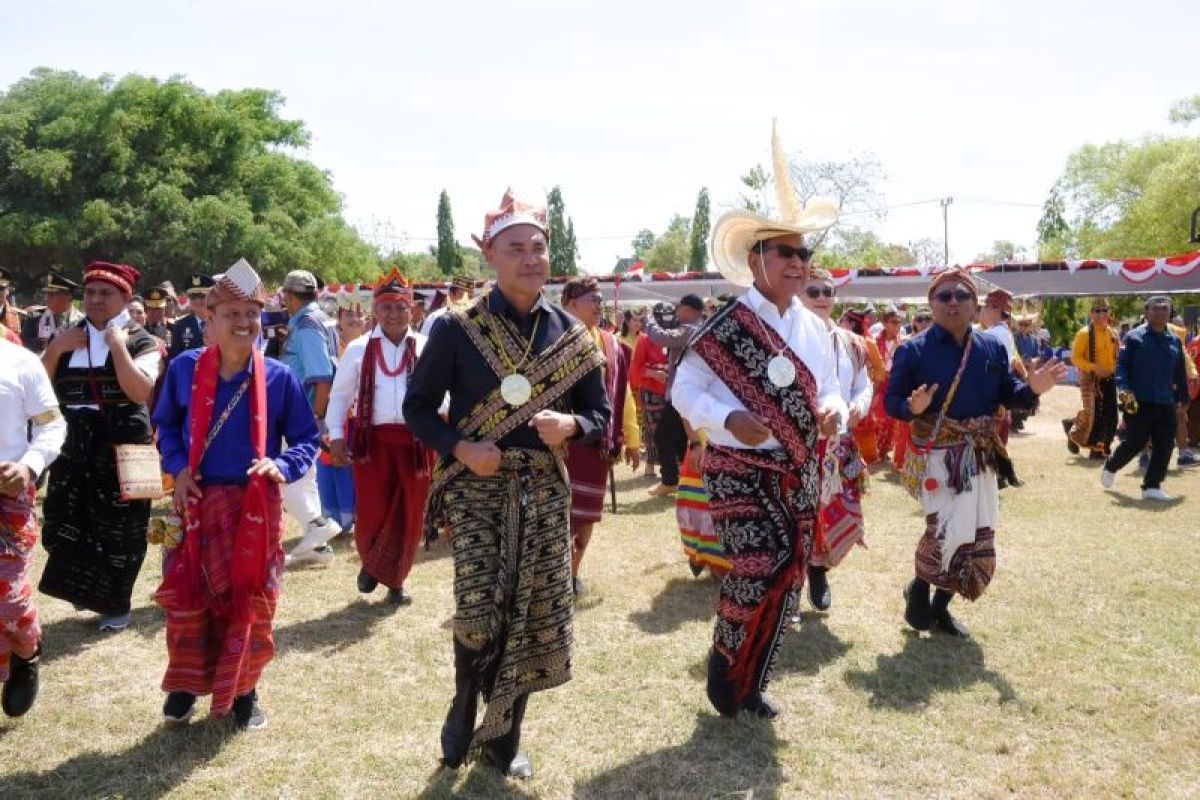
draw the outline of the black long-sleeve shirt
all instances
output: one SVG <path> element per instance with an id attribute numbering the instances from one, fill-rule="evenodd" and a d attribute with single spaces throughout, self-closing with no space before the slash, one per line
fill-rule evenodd
<path id="1" fill-rule="evenodd" d="M 424 350 L 409 378 L 403 409 L 406 422 L 417 438 L 443 455 L 450 456 L 462 436 L 456 426 L 482 399 L 499 386 L 500 381 L 456 318 L 445 314 L 434 323 Z M 576 320 L 544 298 L 540 298 L 527 315 L 521 316 L 497 287 L 484 299 L 491 311 L 512 321 L 526 341 L 537 332 L 531 347 L 530 360 L 558 340 Z M 588 442 L 598 440 L 607 427 L 611 410 L 604 387 L 601 367 L 597 367 L 582 378 L 566 395 L 567 404 L 578 424 L 578 433 L 574 440 Z M 501 439 L 497 444 L 502 449 L 512 447 L 547 449 L 533 428 L 521 427 Z M 450 395 L 449 422 L 442 420 L 438 412 L 447 391 Z"/>

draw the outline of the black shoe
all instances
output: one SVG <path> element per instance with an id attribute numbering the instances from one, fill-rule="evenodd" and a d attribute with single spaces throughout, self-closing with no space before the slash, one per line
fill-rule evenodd
<path id="1" fill-rule="evenodd" d="M 809 594 L 812 605 L 819 611 L 827 611 L 831 605 L 831 591 L 827 579 L 827 568 L 823 567 L 808 566 Z"/>
<path id="2" fill-rule="evenodd" d="M 761 693 L 757 692 L 747 698 L 743 703 L 742 708 L 746 711 L 754 714 L 761 718 L 765 719 L 772 720 L 779 716 L 780 711 L 777 705 L 767 696 Z"/>
<path id="3" fill-rule="evenodd" d="M 911 627 L 919 631 L 928 631 L 933 621 L 929 598 L 929 584 L 917 577 L 904 589 L 904 597 L 906 601 L 905 620 Z"/>
<path id="4" fill-rule="evenodd" d="M 577 597 L 584 595 L 586 592 L 586 586 L 580 577 L 572 577 L 572 584 L 573 594 Z"/>
<path id="5" fill-rule="evenodd" d="M 172 724 L 180 724 L 185 723 L 190 719 L 194 712 L 196 700 L 196 695 L 181 691 L 173 691 L 168 694 L 163 707 L 163 717 L 166 722 Z"/>
<path id="6" fill-rule="evenodd" d="M 233 705 L 233 715 L 235 728 L 240 731 L 255 731 L 266 727 L 267 721 L 267 715 L 258 702 L 256 689 L 247 694 L 235 698 Z"/>
<path id="7" fill-rule="evenodd" d="M 39 666 L 42 650 L 40 642 L 36 651 L 28 660 L 13 653 L 10 654 L 10 674 L 0 693 L 0 706 L 5 714 L 10 717 L 20 717 L 29 711 L 37 697 L 39 686 Z"/>
<path id="8" fill-rule="evenodd" d="M 387 602 L 394 605 L 403 606 L 411 605 L 413 601 L 412 596 L 405 591 L 403 587 L 397 588 L 389 588 L 387 595 Z"/>
<path id="9" fill-rule="evenodd" d="M 934 620 L 934 630 L 952 636 L 966 638 L 970 636 L 969 630 L 950 613 L 948 609 L 944 609 L 935 615 Z"/>
<path id="10" fill-rule="evenodd" d="M 533 769 L 532 762 L 526 754 L 518 752 L 506 764 L 500 763 L 503 758 L 494 747 L 484 746 L 482 753 L 482 758 L 485 762 L 498 770 L 507 777 L 522 780 L 527 780 L 533 777 Z"/>
<path id="11" fill-rule="evenodd" d="M 1078 454 L 1080 451 L 1079 445 L 1070 438 L 1070 431 L 1072 430 L 1074 423 L 1074 419 L 1065 419 L 1060 421 L 1064 431 L 1067 436 L 1067 448 L 1071 454 Z"/>
<path id="12" fill-rule="evenodd" d="M 731 718 L 736 716 L 739 710 L 734 694 L 734 688 L 727 678 L 728 667 L 724 656 L 713 648 L 709 653 L 706 692 L 709 701 L 722 716 Z"/>
<path id="13" fill-rule="evenodd" d="M 694 562 L 689 562 L 689 568 L 694 577 L 699 578 L 703 572 L 704 568 L 703 564 L 698 563 Z"/>
<path id="14" fill-rule="evenodd" d="M 360 593 L 369 594 L 373 592 L 378 587 L 378 580 L 369 574 L 365 569 L 361 569 L 357 577 L 357 587 Z"/>

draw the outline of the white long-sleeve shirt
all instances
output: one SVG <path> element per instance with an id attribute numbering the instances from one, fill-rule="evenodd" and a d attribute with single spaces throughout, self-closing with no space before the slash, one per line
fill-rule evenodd
<path id="1" fill-rule="evenodd" d="M 861 365 L 855 363 L 851 342 L 852 332 L 834 326 L 831 331 L 837 358 L 837 372 L 842 397 L 845 401 L 849 410 L 857 413 L 859 420 L 867 416 L 873 396 L 873 386 L 867 373 L 865 353 Z"/>
<path id="2" fill-rule="evenodd" d="M 816 381 L 818 411 L 838 411 L 844 425 L 848 406 L 842 396 L 831 338 L 822 320 L 806 308 L 796 298 L 781 317 L 779 310 L 754 287 L 737 300 L 755 311 L 764 324 L 774 330 L 813 375 Z M 725 427 L 725 421 L 732 412 L 748 410 L 694 350 L 688 349 L 677 369 L 670 399 L 676 409 L 693 427 L 707 431 L 710 443 L 733 448 L 747 448 L 746 444 L 740 442 Z M 754 449 L 773 449 L 781 447 L 774 436 L 770 436 Z"/>
<path id="3" fill-rule="evenodd" d="M 399 344 L 393 344 L 377 325 L 371 332 L 357 338 L 348 345 L 340 358 L 331 390 L 325 420 L 331 440 L 345 438 L 345 424 L 348 413 L 358 398 L 362 365 L 368 341 L 373 338 L 381 339 L 381 359 L 390 370 L 396 370 L 411 339 L 415 341 L 415 355 L 419 357 L 428 338 L 410 328 Z M 394 377 L 385 374 L 380 364 L 376 368 L 372 417 L 372 425 L 405 424 L 402 407 L 407 388 L 407 370 Z"/>
<path id="4" fill-rule="evenodd" d="M 31 352 L 0 338 L 0 461 L 21 463 L 29 467 L 36 477 L 57 458 L 65 440 L 67 424 L 59 409 L 59 404 L 50 379 L 39 358 Z M 32 422 L 32 431 L 27 436 L 27 422 Z"/>

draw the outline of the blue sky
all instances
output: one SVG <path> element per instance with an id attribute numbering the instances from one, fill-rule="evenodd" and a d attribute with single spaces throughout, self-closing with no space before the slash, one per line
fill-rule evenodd
<path id="1" fill-rule="evenodd" d="M 254 86 L 277 89 L 287 97 L 285 115 L 305 120 L 314 138 L 305 156 L 331 172 L 349 219 L 368 235 L 420 249 L 435 235 L 436 196 L 444 188 L 450 192 L 459 239 L 465 244 L 508 185 L 531 196 L 560 184 L 589 270 L 605 273 L 639 228 L 661 231 L 673 213 L 691 214 L 699 187 L 708 185 L 717 213 L 735 201 L 748 166 L 769 162 L 770 118 L 778 115 L 786 148 L 819 160 L 874 153 L 888 176 L 880 187 L 887 205 L 950 195 L 950 259 L 967 261 L 997 238 L 1032 245 L 1039 208 L 974 202 L 968 198 L 1038 205 L 1079 145 L 1166 131 L 1169 104 L 1200 91 L 1195 59 L 1196 16 L 1191 3 L 1168 0 L 955 2 L 653 2 L 402 3 L 241 0 L 82 3 L 4 0 L 0 26 L 0 85 L 7 86 L 38 65 L 98 74 L 182 75 L 208 90 Z M 932 204 L 892 210 L 877 228 L 891 242 L 941 236 L 941 209 Z"/>

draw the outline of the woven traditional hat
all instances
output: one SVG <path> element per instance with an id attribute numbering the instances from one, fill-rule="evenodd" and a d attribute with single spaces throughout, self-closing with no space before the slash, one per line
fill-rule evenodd
<path id="1" fill-rule="evenodd" d="M 214 285 L 207 295 L 206 301 L 208 308 L 213 309 L 222 303 L 234 300 L 248 300 L 265 307 L 266 293 L 259 275 L 243 257 L 230 267 L 222 274 L 215 277 Z"/>
<path id="2" fill-rule="evenodd" d="M 720 217 L 713 228 L 711 251 L 713 263 L 725 279 L 739 286 L 748 287 L 753 284 L 753 275 L 749 266 L 748 255 L 757 242 L 781 236 L 812 233 L 827 229 L 837 221 L 839 212 L 837 206 L 827 201 L 814 201 L 802 210 L 792 185 L 790 171 L 773 121 L 772 145 L 773 167 L 778 204 L 777 219 L 744 210 L 729 211 Z"/>

